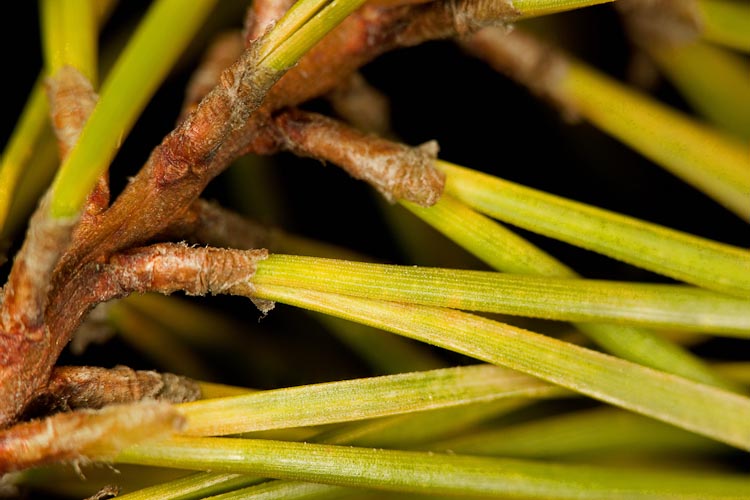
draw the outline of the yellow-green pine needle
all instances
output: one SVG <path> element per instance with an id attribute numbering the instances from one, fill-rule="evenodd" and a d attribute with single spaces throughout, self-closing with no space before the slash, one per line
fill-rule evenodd
<path id="1" fill-rule="evenodd" d="M 471 206 L 491 216 L 520 227 L 574 244 L 661 274 L 703 287 L 750 299 L 750 251 L 685 233 L 539 191 L 439 160 L 438 166 L 447 173 L 447 191 Z"/>
<path id="2" fill-rule="evenodd" d="M 516 372 L 487 365 L 446 369 L 326 383 L 259 392 L 241 396 L 198 401 L 181 405 L 180 409 L 188 419 L 187 433 L 191 435 L 221 435 L 350 421 L 445 407 L 516 396 L 547 396 L 561 394 L 560 390 L 536 379 Z"/>
<path id="3" fill-rule="evenodd" d="M 562 263 L 496 222 L 468 207 L 451 196 L 444 193 L 439 202 L 432 207 L 426 208 L 407 203 L 402 203 L 412 212 L 499 271 L 569 278 L 577 277 L 576 273 Z M 631 361 L 701 382 L 734 390 L 738 389 L 736 385 L 721 379 L 696 356 L 649 330 L 621 325 L 588 323 L 577 323 L 577 327 L 596 343 L 610 353 Z"/>
<path id="4" fill-rule="evenodd" d="M 548 254 L 493 220 L 477 212 L 447 193 L 444 193 L 436 204 L 430 207 L 424 207 L 405 201 L 399 202 L 407 209 L 469 251 L 493 268 L 504 272 L 522 274 L 537 274 L 545 276 L 568 278 L 578 276 L 572 270 Z"/>
<path id="5" fill-rule="evenodd" d="M 48 121 L 48 105 L 41 76 L 34 85 L 17 126 L 14 130 L 4 150 L 0 164 L 0 227 L 5 233 L 5 227 L 11 205 L 16 194 L 16 190 L 25 168 L 30 161 L 40 138 Z"/>
<path id="6" fill-rule="evenodd" d="M 348 296 L 274 286 L 256 286 L 256 296 L 358 321 L 495 364 L 506 366 L 614 405 L 644 414 L 743 449 L 750 449 L 750 436 L 747 425 L 750 414 L 750 399 L 719 389 L 655 370 L 528 331 L 455 310 L 362 299 Z"/>
<path id="7" fill-rule="evenodd" d="M 115 462 L 167 465 L 182 468 L 237 472 L 345 486 L 431 494 L 498 495 L 544 498 L 663 498 L 668 495 L 693 499 L 734 498 L 750 495 L 750 478 L 740 475 L 697 473 L 693 471 L 677 473 L 537 462 L 522 460 L 362 448 L 276 441 L 222 438 L 176 438 L 154 444 L 131 447 L 117 457 Z"/>
<path id="8" fill-rule="evenodd" d="M 97 67 L 97 9 L 92 0 L 42 0 L 41 7 L 43 41 L 47 73 L 51 76 L 64 66 L 69 66 L 76 69 L 96 87 Z"/>
<path id="9" fill-rule="evenodd" d="M 380 300 L 420 304 L 458 309 L 571 321 L 610 322 L 666 328 L 676 328 L 750 337 L 750 301 L 688 286 L 556 278 L 504 274 L 493 272 L 362 263 L 322 258 L 274 254 L 259 264 L 253 280 L 254 284 L 304 288 Z"/>
<path id="10" fill-rule="evenodd" d="M 286 70 L 292 66 L 323 37 L 340 23 L 350 14 L 364 4 L 365 0 L 333 0 L 316 14 L 305 24 L 285 38 L 275 50 L 262 60 L 261 64 L 275 70 Z M 319 5 L 319 0 L 300 0 L 315 6 Z"/>
<path id="11" fill-rule="evenodd" d="M 607 352 L 630 361 L 706 384 L 741 393 L 745 393 L 746 389 L 742 385 L 723 377 L 702 359 L 681 346 L 665 338 L 659 333 L 643 328 L 622 325 L 578 322 L 574 325 L 595 343 Z"/>
<path id="12" fill-rule="evenodd" d="M 209 495 L 215 495 L 245 487 L 265 481 L 265 479 L 243 474 L 227 473 L 198 472 L 178 479 L 149 487 L 128 494 L 117 496 L 118 500 L 179 500 L 204 498 Z"/>
<path id="13" fill-rule="evenodd" d="M 276 22 L 272 29 L 261 41 L 262 45 L 259 48 L 259 60 L 262 60 L 276 50 L 284 41 L 290 37 L 324 7 L 329 3 L 329 0 L 299 0 L 285 13 L 283 17 Z"/>
<path id="14" fill-rule="evenodd" d="M 750 387 L 750 362 L 744 361 L 739 361 L 735 362 L 729 362 L 715 363 L 713 366 L 715 370 L 723 375 L 744 385 Z"/>
<path id="15" fill-rule="evenodd" d="M 320 433 L 313 437 L 313 441 L 331 444 L 354 444 L 371 446 L 370 441 L 375 447 L 395 443 L 403 447 L 422 442 L 453 433 L 479 421 L 511 411 L 527 403 L 530 399 L 511 398 L 487 402 L 443 408 L 431 411 L 412 413 L 336 426 L 331 431 Z M 164 484 L 148 488 L 123 497 L 127 500 L 150 499 L 166 500 L 170 499 L 201 498 L 257 483 L 262 480 L 253 476 L 212 473 L 199 473 Z M 284 494 L 279 498 L 289 498 L 297 488 L 289 481 L 274 481 L 274 490 Z"/>
<path id="16" fill-rule="evenodd" d="M 187 2 L 180 0 L 158 0 L 153 4 L 103 84 L 98 103 L 82 132 L 79 140 L 63 164 L 53 184 L 53 195 L 51 210 L 53 217 L 69 217 L 77 214 L 98 179 L 107 168 L 137 118 L 156 89 L 215 4 L 216 0 L 198 0 Z"/>
<path id="17" fill-rule="evenodd" d="M 358 446 L 395 447 L 399 449 L 410 448 L 417 444 L 427 442 L 447 434 L 453 434 L 480 421 L 503 414 L 527 404 L 528 400 L 515 398 L 457 407 L 450 407 L 432 411 L 408 414 L 354 423 L 347 426 L 337 426 L 332 431 L 323 433 L 315 437 L 312 442 L 331 444 L 346 444 Z M 345 492 L 338 487 L 329 485 L 318 485 L 315 490 L 300 489 L 300 483 L 287 480 L 272 481 L 215 497 L 220 499 L 241 498 L 277 498 L 281 499 L 302 498 L 324 498 L 335 497 Z M 349 495 L 357 492 L 348 490 Z"/>
<path id="18" fill-rule="evenodd" d="M 611 2 L 615 0 L 513 0 L 513 5 L 521 14 L 521 18 L 527 18 L 553 14 L 581 8 L 588 7 Z"/>
<path id="19" fill-rule="evenodd" d="M 359 492 L 343 487 L 330 485 L 296 481 L 268 481 L 261 484 L 211 497 L 206 500 L 246 500 L 261 499 L 268 500 L 272 499 L 305 500 L 325 500 L 348 497 Z"/>
<path id="20" fill-rule="evenodd" d="M 660 68 L 680 91 L 693 108 L 712 122 L 726 131 L 746 141 L 750 141 L 750 63 L 737 53 L 700 41 L 686 45 L 665 46 L 649 45 L 644 47 Z"/>
<path id="21" fill-rule="evenodd" d="M 746 221 L 750 216 L 750 158 L 746 145 L 733 137 L 722 135 L 685 115 L 626 86 L 583 64 L 571 61 L 564 77 L 560 83 L 560 92 L 576 111 L 599 128 L 612 135 L 703 192 Z"/>
<path id="22" fill-rule="evenodd" d="M 705 40 L 750 53 L 750 6 L 747 2 L 735 0 L 698 0 L 698 6 L 701 13 L 702 29 L 702 35 Z"/>
<path id="23" fill-rule="evenodd" d="M 313 442 L 332 444 L 345 444 L 369 447 L 381 447 L 403 449 L 411 448 L 459 433 L 491 418 L 496 418 L 528 405 L 538 399 L 534 398 L 518 397 L 451 407 L 447 407 L 430 411 L 405 414 L 336 426 L 330 431 L 322 433 L 314 437 Z"/>
<path id="24" fill-rule="evenodd" d="M 501 428 L 471 433 L 427 445 L 436 452 L 449 450 L 459 453 L 527 458 L 600 457 L 610 454 L 670 454 L 674 456 L 683 454 L 727 452 L 727 448 L 714 441 L 636 414 L 609 407 L 603 407 L 535 420 Z"/>

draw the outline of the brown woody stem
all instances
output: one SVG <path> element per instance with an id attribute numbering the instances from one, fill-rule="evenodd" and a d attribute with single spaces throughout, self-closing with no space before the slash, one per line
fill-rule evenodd
<path id="1" fill-rule="evenodd" d="M 113 404 L 129 403 L 149 399 L 178 403 L 193 401 L 200 398 L 200 389 L 197 383 L 189 378 L 167 373 L 161 373 L 154 371 L 137 371 L 124 366 L 117 366 L 111 369 L 96 367 L 55 367 L 47 384 L 38 391 L 25 410 L 25 415 L 30 417 L 65 411 L 81 409 L 97 409 Z"/>
<path id="2" fill-rule="evenodd" d="M 352 176 L 367 181 L 389 200 L 404 199 L 425 206 L 430 206 L 437 202 L 443 190 L 445 179 L 444 174 L 435 168 L 432 163 L 437 154 L 437 144 L 433 142 L 414 148 L 360 132 L 342 123 L 317 114 L 294 110 L 283 113 L 274 121 L 282 135 L 282 146 L 298 154 L 330 161 L 342 167 Z"/>
<path id="3" fill-rule="evenodd" d="M 424 7 L 420 15 L 398 37 L 399 44 L 408 46 L 418 44 L 428 40 L 467 35 L 488 26 L 505 25 L 511 23 L 520 17 L 521 13 L 514 6 L 512 0 L 447 0 L 431 3 Z"/>
<path id="4" fill-rule="evenodd" d="M 177 431 L 185 428 L 185 419 L 169 403 L 152 401 L 123 405 L 113 405 L 100 410 L 82 410 L 57 414 L 47 418 L 19 424 L 0 433 L 0 474 L 36 466 L 63 461 L 74 461 L 101 460 L 113 456 L 124 447 Z"/>
<path id="5" fill-rule="evenodd" d="M 170 239 L 185 240 L 191 243 L 202 244 L 218 247 L 225 247 L 237 249 L 270 248 L 274 246 L 276 237 L 279 231 L 268 227 L 258 222 L 249 219 L 216 204 L 199 198 L 191 206 L 182 217 L 173 221 L 164 235 Z"/>
<path id="6" fill-rule="evenodd" d="M 239 58 L 244 48 L 243 39 L 241 33 L 234 31 L 221 34 L 214 41 L 208 49 L 202 61 L 191 77 L 186 90 L 181 114 L 181 118 L 186 116 L 197 108 L 199 103 L 220 81 L 221 73 Z"/>
<path id="7" fill-rule="evenodd" d="M 120 296 L 134 292 L 155 292 L 167 294 L 182 290 L 189 295 L 225 294 L 252 295 L 252 286 L 251 280 L 255 272 L 257 262 L 266 258 L 268 254 L 266 249 L 252 250 L 237 250 L 207 247 L 191 247 L 185 244 L 164 243 L 132 250 L 112 256 L 108 264 L 106 274 L 112 285 L 111 291 Z"/>
<path id="8" fill-rule="evenodd" d="M 49 193 L 43 197 L 31 220 L 24 243 L 17 255 L 6 286 L 0 310 L 0 394 L 4 405 L 0 412 L 0 428 L 8 424 L 28 399 L 39 382 L 46 380 L 57 354 L 52 353 L 55 340 L 46 323 L 45 312 L 49 299 L 53 271 L 69 245 L 77 219 L 52 219 L 49 215 Z M 62 158 L 74 145 L 96 102 L 96 95 L 87 79 L 74 68 L 64 67 L 47 81 L 51 116 Z M 90 198 L 88 206 L 95 211 L 102 201 L 106 204 L 108 198 L 106 184 L 101 185 Z"/>

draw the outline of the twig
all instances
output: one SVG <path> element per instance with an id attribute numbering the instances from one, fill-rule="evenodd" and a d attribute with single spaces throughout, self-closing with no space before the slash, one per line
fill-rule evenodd
<path id="1" fill-rule="evenodd" d="M 109 405 L 135 402 L 143 400 L 156 400 L 174 403 L 193 401 L 200 397 L 200 388 L 196 382 L 188 378 L 168 373 L 161 373 L 154 371 L 136 371 L 123 365 L 110 369 L 95 367 L 71 367 L 55 367 L 47 384 L 38 391 L 25 410 L 24 417 L 34 417 L 64 411 L 83 409 L 99 409 Z"/>
<path id="2" fill-rule="evenodd" d="M 127 405 L 113 405 L 100 410 L 83 410 L 57 414 L 47 418 L 17 425 L 0 433 L 0 474 L 55 462 L 65 461 L 78 463 L 93 460 L 101 460 L 112 457 L 124 447 L 178 431 L 185 427 L 185 418 L 167 402 L 141 402 Z"/>
<path id="3" fill-rule="evenodd" d="M 163 235 L 166 239 L 177 240 L 185 240 L 191 243 L 201 244 L 218 247 L 225 247 L 237 249 L 274 248 L 279 230 L 271 228 L 226 209 L 215 203 L 200 199 L 194 202 L 182 217 L 173 221 Z"/>
<path id="4" fill-rule="evenodd" d="M 44 314 L 48 303 L 53 270 L 68 247 L 77 220 L 73 218 L 54 219 L 49 216 L 48 204 L 52 193 L 46 193 L 32 217 L 24 243 L 18 253 L 5 288 L 0 313 L 0 392 L 9 396 L 0 412 L 0 427 L 5 426 L 28 399 L 36 386 L 28 380 L 46 380 L 52 367 L 50 348 L 55 340 L 46 324 Z M 59 142 L 60 153 L 63 158 L 73 146 L 96 101 L 96 96 L 88 80 L 74 68 L 63 66 L 48 82 L 51 116 Z M 106 184 L 100 183 L 100 187 L 89 199 L 88 207 L 94 214 L 108 199 Z"/>
<path id="5" fill-rule="evenodd" d="M 214 41 L 208 49 L 201 63 L 191 77 L 186 90 L 180 120 L 196 109 L 199 103 L 219 82 L 222 72 L 240 57 L 244 48 L 242 36 L 238 31 L 222 33 Z"/>
<path id="6" fill-rule="evenodd" d="M 386 51 L 425 39 L 440 37 L 496 21 L 507 21 L 507 3 L 472 0 L 450 3 L 451 14 L 434 15 L 431 4 L 388 8 L 366 5 L 329 34 L 281 79 L 282 71 L 258 65 L 256 46 L 248 47 L 237 62 L 222 73 L 219 83 L 153 152 L 146 164 L 112 205 L 96 217 L 95 223 L 80 225 L 69 247 L 66 239 L 75 221 L 59 220 L 53 228 L 38 223 L 26 242 L 46 250 L 28 262 L 18 257 L 12 273 L 19 277 L 30 269 L 38 278 L 19 280 L 33 285 L 25 287 L 6 286 L 0 327 L 0 401 L 0 427 L 12 422 L 38 387 L 46 382 L 57 357 L 88 310 L 98 303 L 136 290 L 183 291 L 190 293 L 233 293 L 235 273 L 214 268 L 210 276 L 188 266 L 239 259 L 235 254 L 224 255 L 216 250 L 158 246 L 110 257 L 117 252 L 145 243 L 186 212 L 212 178 L 225 169 L 237 156 L 248 151 L 261 151 L 276 139 L 265 132 L 273 112 L 328 93 L 366 63 Z M 159 273 L 150 275 L 138 265 L 156 264 Z M 428 155 L 408 150 L 418 164 Z M 127 274 L 122 266 L 134 266 L 135 272 Z M 419 21 L 425 16 L 434 16 L 434 22 Z M 112 272 L 120 262 L 120 277 Z M 260 304 L 261 310 L 267 310 L 269 304 Z M 21 302 L 34 307 L 18 307 Z"/>
<path id="7" fill-rule="evenodd" d="M 289 111 L 282 114 L 274 121 L 282 135 L 282 146 L 298 154 L 331 161 L 342 167 L 353 177 L 367 181 L 389 200 L 404 199 L 427 207 L 437 202 L 444 187 L 445 176 L 431 164 L 437 155 L 437 144 L 433 141 L 416 148 L 412 148 L 371 135 L 367 135 L 341 123 L 317 114 L 300 111 Z"/>

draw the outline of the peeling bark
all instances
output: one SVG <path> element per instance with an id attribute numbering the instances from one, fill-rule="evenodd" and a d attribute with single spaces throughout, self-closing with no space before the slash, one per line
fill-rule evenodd
<path id="1" fill-rule="evenodd" d="M 142 402 L 128 405 L 115 405 L 99 410 L 83 410 L 65 413 L 17 425 L 0 433 L 0 474 L 56 462 L 85 462 L 93 460 L 103 460 L 115 456 L 117 452 L 127 446 L 167 435 L 185 428 L 185 418 L 166 402 Z"/>

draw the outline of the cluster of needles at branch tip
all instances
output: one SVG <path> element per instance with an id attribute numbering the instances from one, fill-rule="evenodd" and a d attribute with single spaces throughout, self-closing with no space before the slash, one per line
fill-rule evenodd
<path id="1" fill-rule="evenodd" d="M 55 358 L 86 311 L 96 303 L 116 295 L 91 268 L 115 253 L 142 243 L 167 228 L 176 215 L 185 211 L 208 183 L 238 155 L 268 147 L 268 133 L 273 134 L 272 143 L 276 142 L 274 127 L 268 127 L 274 110 L 299 103 L 333 89 L 359 67 L 386 50 L 431 38 L 444 37 L 467 25 L 466 16 L 480 15 L 480 22 L 467 24 L 475 28 L 487 21 L 484 9 L 475 9 L 473 2 L 458 3 L 450 6 L 451 16 L 440 15 L 430 28 L 411 33 L 408 28 L 444 9 L 442 5 L 396 7 L 389 9 L 366 6 L 350 17 L 319 44 L 282 78 L 283 70 L 273 69 L 257 59 L 266 35 L 254 40 L 235 63 L 221 73 L 217 83 L 154 151 L 144 167 L 112 205 L 94 218 L 95 223 L 78 225 L 68 246 L 69 228 L 61 228 L 61 240 L 49 255 L 42 279 L 50 281 L 47 311 L 47 333 L 42 350 L 52 351 L 45 362 L 30 369 L 20 369 L 18 361 L 10 364 L 6 383 L 9 405 L 3 422 L 9 422 L 26 403 L 33 389 L 32 380 L 45 380 Z M 440 191 L 443 176 L 429 165 L 429 148 L 412 149 L 392 145 L 379 160 L 362 165 L 348 162 L 357 174 L 373 182 L 390 197 L 406 197 L 428 205 L 435 202 Z M 72 291 L 91 287 L 97 280 L 101 289 L 82 300 L 81 293 Z M 394 153 L 388 150 L 397 150 L 396 159 L 406 159 L 415 172 L 394 165 Z M 6 290 L 5 308 L 13 304 L 14 291 L 22 287 L 9 286 Z M 230 289 L 212 282 L 209 288 L 194 288 L 206 292 Z M 384 149 L 384 143 L 372 137 L 377 149 Z M 56 272 L 51 272 L 64 248 Z M 57 225 L 65 219 L 51 216 Z M 80 301 L 71 308 L 71 296 Z M 508 13 L 503 7 L 496 14 L 502 16 Z M 32 286 L 33 290 L 46 290 L 44 286 Z M 10 387 L 25 386 L 21 392 Z M 456 16 L 464 20 L 456 25 Z M 38 230 L 35 223 L 29 233 Z M 33 260 L 45 262 L 39 255 Z M 91 195 L 94 201 L 103 197 Z M 137 290 L 146 291 L 140 283 Z M 193 251 L 185 247 L 185 255 Z"/>
<path id="2" fill-rule="evenodd" d="M 244 27 L 215 35 L 189 81 L 175 127 L 154 147 L 144 164 L 115 197 L 110 192 L 109 167 L 132 123 L 117 129 L 117 88 L 137 88 L 132 99 L 144 104 L 215 7 L 215 0 L 156 0 L 100 90 L 96 81 L 97 8 L 107 11 L 106 0 L 43 0 L 46 108 L 62 163 L 31 217 L 0 298 L 0 475 L 52 464 L 118 463 L 219 471 L 178 479 L 197 495 L 342 494 L 351 486 L 423 494 L 632 496 L 695 494 L 698 499 L 750 491 L 748 479 L 719 471 L 691 476 L 684 471 L 618 474 L 613 467 L 536 462 L 541 454 L 511 458 L 482 457 L 481 440 L 461 433 L 538 399 L 585 396 L 657 425 L 625 421 L 666 449 L 704 450 L 705 441 L 750 450 L 750 402 L 742 381 L 650 327 L 745 338 L 750 336 L 750 251 L 551 195 L 439 160 L 438 140 L 408 146 L 392 133 L 388 98 L 367 81 L 367 65 L 388 52 L 446 38 L 553 106 L 568 122 L 586 120 L 672 172 L 738 216 L 750 212 L 750 156 L 733 137 L 620 84 L 515 24 L 529 18 L 614 1 L 600 0 L 256 0 L 244 13 Z M 361 336 L 330 320 L 331 331 L 347 329 L 340 337 L 375 360 L 401 352 L 400 374 L 258 392 L 199 381 L 174 373 L 93 366 L 57 366 L 58 359 L 77 331 L 116 327 L 118 315 L 143 314 L 156 324 L 164 321 L 138 309 L 138 297 L 153 295 L 235 295 L 251 300 L 264 318 L 278 302 L 362 324 Z M 283 152 L 336 165 L 355 179 L 366 182 L 394 208 L 405 207 L 497 271 L 552 276 L 547 279 L 475 271 L 373 264 L 371 259 L 258 223 L 203 197 L 208 184 L 242 157 Z M 626 34 L 657 61 L 665 52 L 699 44 L 715 21 L 711 5 L 724 0 L 618 0 Z M 683 281 L 687 285 L 658 285 L 588 280 L 489 217 Z M 184 19 L 174 19 L 177 50 L 166 58 L 150 88 L 133 86 L 133 76 L 160 24 L 184 10 Z M 402 336 L 494 365 L 419 371 L 444 365 L 436 356 L 408 359 L 411 346 Z M 465 311 L 570 321 L 561 340 Z M 379 328 L 401 336 L 391 344 L 367 329 Z M 308 103 L 320 98 L 328 111 L 309 111 Z M 432 454 L 453 442 L 461 454 Z M 309 248 L 334 258 L 302 257 Z M 95 497 L 116 496 L 116 488 L 105 487 Z M 241 433 L 274 432 L 268 440 Z M 592 340 L 607 354 L 580 344 Z M 82 20 L 79 34 L 70 19 Z"/>

